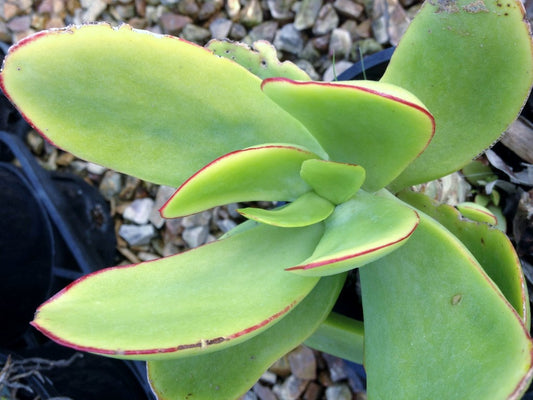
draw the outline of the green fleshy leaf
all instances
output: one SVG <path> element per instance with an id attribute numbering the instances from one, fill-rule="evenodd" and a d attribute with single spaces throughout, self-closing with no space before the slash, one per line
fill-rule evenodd
<path id="1" fill-rule="evenodd" d="M 435 117 L 436 133 L 426 151 L 397 178 L 391 187 L 396 191 L 402 188 L 438 178 L 460 169 L 495 141 L 517 116 L 526 99 L 533 80 L 533 59 L 530 33 L 522 4 L 514 0 L 452 0 L 448 1 L 429 1 L 425 3 L 397 47 L 382 81 L 398 85 L 412 92 L 425 104 Z"/>
<path id="2" fill-rule="evenodd" d="M 408 242 L 398 250 L 360 269 L 363 304 L 365 312 L 365 366 L 367 374 L 367 391 L 369 398 L 386 399 L 438 399 L 444 392 L 449 399 L 518 399 L 531 381 L 532 345 L 529 335 L 517 314 L 466 248 L 447 230 L 421 212 L 420 224 Z"/>
<path id="3" fill-rule="evenodd" d="M 423 151 L 432 137 L 434 128 L 432 116 L 420 101 L 410 93 L 396 86 L 368 81 L 326 83 L 316 82 L 297 82 L 279 78 L 266 79 L 262 85 L 264 93 L 276 102 L 304 124 L 324 148 L 332 161 L 359 164 L 366 170 L 367 178 L 363 186 L 366 191 L 376 191 L 391 182 L 410 163 Z"/>
<path id="4" fill-rule="evenodd" d="M 219 241 L 173 256 L 132 266 L 112 268 L 96 272 L 77 281 L 40 306 L 32 324 L 42 332 L 59 343 L 77 349 L 120 358 L 145 359 L 167 359 L 214 351 L 239 343 L 257 334 L 281 319 L 311 291 L 319 279 L 305 278 L 286 273 L 283 269 L 310 255 L 324 230 L 321 223 L 310 227 L 289 229 L 262 225 Z M 246 289 L 246 298 L 237 295 Z"/>
<path id="5" fill-rule="evenodd" d="M 363 364 L 364 328 L 363 322 L 358 321 L 338 313 L 332 312 L 310 337 L 305 342 L 306 345 L 315 349 L 356 363 Z"/>
<path id="6" fill-rule="evenodd" d="M 291 62 L 287 61 L 281 63 L 277 57 L 277 52 L 273 45 L 267 41 L 261 40 L 253 43 L 252 49 L 243 43 L 216 40 L 211 40 L 206 47 L 216 55 L 232 60 L 241 65 L 255 75 L 262 79 L 274 77 L 283 77 L 295 80 L 306 81 L 311 80 L 308 74 Z"/>
<path id="7" fill-rule="evenodd" d="M 307 192 L 293 202 L 285 206 L 271 210 L 267 210 L 253 207 L 240 209 L 236 210 L 245 217 L 252 220 L 271 225 L 283 227 L 301 227 L 311 225 L 325 220 L 334 210 L 335 206 L 327 200 L 313 192 Z"/>
<path id="8" fill-rule="evenodd" d="M 408 207 L 388 198 L 368 194 L 360 190 L 354 198 L 336 207 L 335 211 L 325 222 L 325 232 L 312 255 L 300 264 L 286 269 L 305 276 L 326 276 L 359 267 L 386 255 L 403 245 L 415 229 L 418 223 L 418 217 L 416 212 Z"/>
<path id="9" fill-rule="evenodd" d="M 242 201 L 292 201 L 312 189 L 298 174 L 302 163 L 318 156 L 308 151 L 292 145 L 263 145 L 242 150 L 227 154 L 213 161 L 192 176 L 182 185 L 161 210 L 162 217 L 173 218 L 195 213 L 217 206 Z"/>
<path id="10" fill-rule="evenodd" d="M 425 195 L 408 191 L 401 191 L 398 196 L 403 200 L 424 212 L 446 227 L 451 232 L 466 246 L 490 277 L 496 284 L 519 315 L 529 330 L 530 323 L 530 308 L 527 287 L 519 259 L 512 244 L 506 235 L 499 229 L 480 223 L 464 220 L 455 208 L 447 204 L 438 205 Z"/>
<path id="11" fill-rule="evenodd" d="M 133 30 L 126 25 L 112 29 L 107 23 L 40 32 L 24 39 L 11 49 L 5 61 L 1 77 L 2 88 L 27 119 L 47 138 L 58 146 L 82 158 L 152 182 L 177 187 L 194 172 L 221 155 L 261 143 L 286 142 L 303 146 L 324 156 L 316 142 L 301 124 L 263 95 L 260 88 L 261 80 L 234 62 L 214 55 L 208 50 L 181 39 Z"/>
<path id="12" fill-rule="evenodd" d="M 235 399 L 244 394 L 259 378 L 266 369 L 279 358 L 300 344 L 319 324 L 328 314 L 333 306 L 345 279 L 344 273 L 333 277 L 323 278 L 306 298 L 282 320 L 262 333 L 240 344 L 215 352 L 177 360 L 155 361 L 148 361 L 148 376 L 152 387 L 159 399 L 183 399 L 188 397 L 200 400 Z"/>
<path id="13" fill-rule="evenodd" d="M 302 165 L 300 175 L 313 189 L 319 195 L 337 205 L 343 203 L 356 194 L 361 187 L 365 179 L 366 175 L 364 168 L 358 165 L 342 163 L 338 163 L 324 160 L 311 159 L 305 161 Z"/>
<path id="14" fill-rule="evenodd" d="M 498 221 L 495 215 L 489 210 L 487 208 L 475 203 L 471 202 L 463 202 L 456 206 L 463 216 L 473 221 L 479 222 L 483 222 L 488 223 L 492 225 L 497 225 Z"/>

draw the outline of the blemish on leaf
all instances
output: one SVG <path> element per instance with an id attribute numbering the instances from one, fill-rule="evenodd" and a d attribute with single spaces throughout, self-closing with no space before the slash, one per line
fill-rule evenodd
<path id="1" fill-rule="evenodd" d="M 485 4 L 483 0 L 477 0 L 462 7 L 463 10 L 469 13 L 474 13 L 489 12 L 489 11 Z"/>
<path id="2" fill-rule="evenodd" d="M 430 4 L 438 7 L 436 13 L 443 13 L 441 12 L 450 13 L 457 13 L 460 11 L 456 0 L 430 0 L 429 2 Z"/>
<path id="3" fill-rule="evenodd" d="M 462 300 L 462 294 L 457 294 L 453 296 L 451 300 L 451 304 L 454 306 L 459 304 Z"/>

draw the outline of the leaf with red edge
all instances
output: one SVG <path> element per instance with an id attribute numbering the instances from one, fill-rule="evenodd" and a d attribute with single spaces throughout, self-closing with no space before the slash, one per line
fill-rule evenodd
<path id="1" fill-rule="evenodd" d="M 160 212 L 164 218 L 173 218 L 195 213 L 217 206 L 242 201 L 292 201 L 312 189 L 299 175 L 301 165 L 305 160 L 317 158 L 318 156 L 304 149 L 290 145 L 272 144 L 265 144 L 227 154 L 213 161 L 193 175 L 183 184 L 163 207 Z"/>
<path id="2" fill-rule="evenodd" d="M 132 266 L 116 267 L 96 272 L 80 279 L 63 290 L 39 307 L 32 324 L 43 333 L 62 344 L 76 349 L 119 358 L 146 359 L 168 359 L 219 350 L 249 339 L 280 320 L 307 295 L 318 282 L 318 278 L 301 277 L 287 272 L 283 269 L 301 261 L 311 254 L 323 232 L 322 223 L 304 228 L 283 228 L 261 225 L 229 237 L 177 255 Z M 245 289 L 245 297 L 240 296 Z"/>
<path id="3" fill-rule="evenodd" d="M 397 86 L 378 82 L 361 81 L 326 83 L 320 82 L 301 82 L 280 78 L 271 78 L 264 81 L 262 85 L 264 93 L 304 124 L 315 137 L 328 154 L 330 160 L 361 165 L 366 171 L 367 177 L 362 189 L 372 192 L 384 187 L 396 177 L 425 149 L 432 137 L 434 130 L 434 121 L 432 116 L 423 104 L 411 93 Z"/>
<path id="4" fill-rule="evenodd" d="M 345 271 L 362 266 L 386 255 L 403 245 L 417 227 L 419 219 L 417 213 L 408 207 L 388 198 L 370 194 L 360 191 L 352 199 L 336 207 L 335 211 L 325 222 L 325 232 L 311 257 L 296 266 L 286 269 L 305 276 L 325 276 Z"/>
<path id="5" fill-rule="evenodd" d="M 214 159 L 227 153 L 262 143 L 283 142 L 306 147 L 325 156 L 316 141 L 302 125 L 263 94 L 260 88 L 261 79 L 233 61 L 216 56 L 210 51 L 186 40 L 133 29 L 125 24 L 115 29 L 107 24 L 93 24 L 39 32 L 22 40 L 12 47 L 4 62 L 0 78 L 2 89 L 32 125 L 54 144 L 82 158 L 155 183 L 177 187 L 196 171 Z"/>

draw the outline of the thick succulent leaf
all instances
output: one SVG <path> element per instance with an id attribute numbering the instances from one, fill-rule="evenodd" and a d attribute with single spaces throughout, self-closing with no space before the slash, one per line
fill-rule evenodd
<path id="1" fill-rule="evenodd" d="M 320 351 L 325 352 L 356 363 L 363 364 L 364 327 L 363 322 L 355 320 L 344 315 L 332 312 L 309 338 L 305 342 L 306 345 Z"/>
<path id="2" fill-rule="evenodd" d="M 298 345 L 313 331 L 328 314 L 335 302 L 345 279 L 344 273 L 336 276 L 321 279 L 312 292 L 285 317 L 278 323 L 256 336 L 240 344 L 215 352 L 177 360 L 149 361 L 147 365 L 149 379 L 153 389 L 160 400 L 170 400 L 191 398 L 199 400 L 236 399 L 247 391 L 259 378 L 266 369 L 279 358 Z"/>
<path id="3" fill-rule="evenodd" d="M 461 214 L 465 217 L 473 221 L 489 223 L 489 224 L 496 225 L 498 221 L 495 215 L 487 208 L 473 202 L 464 202 L 456 205 L 457 209 L 461 212 Z"/>
<path id="4" fill-rule="evenodd" d="M 283 77 L 295 80 L 307 81 L 311 80 L 309 75 L 290 61 L 280 62 L 277 56 L 277 52 L 273 45 L 266 41 L 262 40 L 254 42 L 251 48 L 243 43 L 215 40 L 210 41 L 206 47 L 217 55 L 234 61 L 242 66 L 258 77 L 264 79 L 274 77 Z"/>
<path id="5" fill-rule="evenodd" d="M 420 225 L 406 244 L 396 251 L 360 269 L 363 304 L 365 312 L 365 362 L 368 398 L 405 400 L 418 399 L 438 399 L 444 392 L 449 399 L 518 399 L 531 380 L 532 344 L 527 331 L 516 312 L 469 252 L 460 242 L 436 221 L 421 213 Z"/>
<path id="6" fill-rule="evenodd" d="M 171 257 L 127 267 L 116 267 L 96 272 L 73 283 L 39 307 L 32 325 L 59 343 L 78 349 L 120 358 L 153 359 L 174 358 L 218 350 L 246 340 L 280 320 L 311 291 L 319 279 L 306 278 L 285 272 L 283 268 L 295 264 L 312 252 L 323 231 L 322 223 L 310 227 L 289 229 L 262 225 L 230 237 Z"/>
<path id="7" fill-rule="evenodd" d="M 394 190 L 438 178 L 461 168 L 496 140 L 518 114 L 527 97 L 533 78 L 533 62 L 531 38 L 522 3 L 514 0 L 460 0 L 442 1 L 426 1 L 397 47 L 382 81 L 398 85 L 414 93 L 431 111 L 436 121 L 436 134 L 426 151 L 396 179 L 393 185 Z"/>
<path id="8" fill-rule="evenodd" d="M 307 82 L 297 82 L 286 79 L 272 78 L 264 81 L 262 85 L 264 92 L 271 98 L 304 124 L 326 151 L 332 161 L 360 164 L 366 171 L 367 177 L 363 189 L 370 191 L 376 191 L 389 183 L 415 158 L 424 150 L 432 136 L 434 128 L 432 116 L 418 99 L 410 93 L 400 88 L 391 85 L 368 81 L 339 82 L 333 83 Z"/>
<path id="9" fill-rule="evenodd" d="M 334 211 L 335 207 L 331 202 L 313 192 L 307 192 L 293 202 L 282 207 L 271 210 L 267 210 L 253 207 L 238 209 L 237 211 L 248 219 L 271 225 L 283 227 L 301 227 L 311 225 L 323 221 Z"/>
<path id="10" fill-rule="evenodd" d="M 354 195 L 361 187 L 365 179 L 366 175 L 364 168 L 358 165 L 334 162 L 323 160 L 311 159 L 305 161 L 302 165 L 300 175 L 313 189 L 319 195 L 337 205 L 346 201 Z"/>
<path id="11" fill-rule="evenodd" d="M 292 201 L 312 189 L 299 175 L 301 164 L 307 159 L 318 158 L 315 154 L 301 148 L 287 145 L 263 145 L 229 153 L 213 161 L 197 172 L 179 187 L 177 191 L 161 209 L 162 216 L 166 218 L 174 218 L 199 212 L 217 206 L 242 201 Z"/>
<path id="12" fill-rule="evenodd" d="M 25 39 L 12 48 L 4 63 L 1 79 L 2 88 L 29 121 L 49 140 L 80 157 L 153 182 L 177 187 L 194 172 L 212 160 L 226 153 L 258 144 L 272 142 L 286 142 L 304 146 L 316 152 L 322 151 L 303 126 L 266 97 L 260 90 L 260 79 L 232 61 L 213 55 L 210 51 L 181 39 L 132 30 L 128 25 L 114 29 L 105 23 L 41 32 Z"/>
<path id="13" fill-rule="evenodd" d="M 443 225 L 450 231 L 466 246 L 490 277 L 496 284 L 519 315 L 528 329 L 530 325 L 530 308 L 527 287 L 519 259 L 510 240 L 501 230 L 488 226 L 484 223 L 480 223 L 464 220 L 455 208 L 447 204 L 438 205 L 425 195 L 408 191 L 401 191 L 398 196 L 403 200 L 429 215 Z"/>
<path id="14" fill-rule="evenodd" d="M 388 198 L 359 191 L 354 198 L 336 207 L 335 211 L 325 222 L 325 232 L 312 255 L 300 264 L 286 269 L 302 275 L 309 276 L 326 276 L 359 267 L 388 254 L 403 245 L 418 225 L 418 215 L 413 209 Z"/>

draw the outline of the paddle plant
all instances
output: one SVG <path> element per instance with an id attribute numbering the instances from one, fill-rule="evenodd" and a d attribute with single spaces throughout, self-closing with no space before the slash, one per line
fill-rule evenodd
<path id="1" fill-rule="evenodd" d="M 165 218 L 175 218 L 233 202 L 264 200 L 288 202 L 273 211 L 251 207 L 238 210 L 249 220 L 210 244 L 159 260 L 98 271 L 74 282 L 38 308 L 32 325 L 62 345 L 111 357 L 146 360 L 150 384 L 160 399 L 233 399 L 244 393 L 275 360 L 301 343 L 362 363 L 367 370 L 369 399 L 517 399 L 531 381 L 533 344 L 529 335 L 529 302 L 518 258 L 505 234 L 493 227 L 494 217 L 480 207 L 438 205 L 406 188 L 457 171 L 497 139 L 521 109 L 532 84 L 532 43 L 521 3 L 514 0 L 436 0 L 425 4 L 402 39 L 381 81 L 315 82 L 293 64 L 278 62 L 274 48 L 262 41 L 253 48 L 215 40 L 204 48 L 177 38 L 102 24 L 39 32 L 12 47 L 2 67 L 1 87 L 28 121 L 48 140 L 80 157 L 151 182 L 173 186 L 178 190 L 160 211 Z M 359 267 L 365 323 L 331 312 L 348 271 Z"/>

